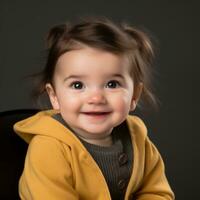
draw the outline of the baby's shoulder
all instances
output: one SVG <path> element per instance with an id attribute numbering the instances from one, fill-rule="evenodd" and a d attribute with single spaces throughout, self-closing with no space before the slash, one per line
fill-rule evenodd
<path id="1" fill-rule="evenodd" d="M 48 155 L 52 157 L 62 156 L 66 157 L 68 153 L 66 153 L 70 151 L 70 150 L 68 146 L 63 144 L 63 142 L 55 138 L 49 136 L 43 135 L 35 135 L 32 139 L 29 145 L 28 150 L 28 154 L 31 155 L 39 157 L 41 157 L 43 156 L 44 158 Z"/>

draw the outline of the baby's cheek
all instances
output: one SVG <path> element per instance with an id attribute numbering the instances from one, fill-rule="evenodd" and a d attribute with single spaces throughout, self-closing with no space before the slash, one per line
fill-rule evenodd
<path id="1" fill-rule="evenodd" d="M 70 111 L 74 111 L 80 108 L 81 102 L 80 104 L 80 100 L 77 96 L 76 98 L 74 97 L 67 96 L 63 99 L 62 100 L 62 104 L 65 108 L 66 109 Z"/>
<path id="2" fill-rule="evenodd" d="M 113 98 L 113 103 L 115 106 L 115 110 L 121 113 L 125 113 L 129 112 L 130 106 L 130 102 L 129 98 L 128 98 L 125 96 L 121 96 L 117 98 L 114 100 Z"/>

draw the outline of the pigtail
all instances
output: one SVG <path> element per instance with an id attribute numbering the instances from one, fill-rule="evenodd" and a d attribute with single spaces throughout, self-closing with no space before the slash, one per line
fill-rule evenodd
<path id="1" fill-rule="evenodd" d="M 55 26 L 49 30 L 49 31 L 46 38 L 46 45 L 48 49 L 52 49 L 50 48 L 55 45 L 58 41 L 59 40 L 62 38 L 67 30 L 67 25 L 65 24 L 62 24 Z"/>
<path id="2" fill-rule="evenodd" d="M 150 40 L 148 35 L 143 32 L 137 29 L 131 27 L 127 25 L 124 25 L 124 30 L 136 43 L 137 48 L 143 60 L 147 63 L 152 64 L 152 63 L 154 56 L 153 46 L 151 40 Z"/>
<path id="3" fill-rule="evenodd" d="M 145 33 L 135 28 L 131 27 L 127 25 L 123 25 L 123 29 L 124 31 L 129 37 L 132 41 L 134 52 L 134 62 L 136 66 L 136 70 L 135 75 L 136 75 L 135 79 L 136 79 L 138 83 L 141 82 L 143 83 L 143 90 L 141 98 L 142 96 L 143 103 L 146 102 L 154 106 L 157 110 L 157 103 L 158 101 L 154 95 L 152 84 L 153 76 L 153 72 L 154 72 L 152 67 L 154 55 L 154 52 L 152 43 L 148 35 Z"/>
<path id="4" fill-rule="evenodd" d="M 47 82 L 52 82 L 52 79 L 54 70 L 54 66 L 56 62 L 57 58 L 56 57 L 58 53 L 58 48 L 55 46 L 59 46 L 58 44 L 62 39 L 66 33 L 67 31 L 67 25 L 65 24 L 61 24 L 55 26 L 50 29 L 46 36 L 45 47 L 46 45 L 46 62 L 45 66 L 42 71 L 32 75 L 31 77 L 32 77 L 36 86 L 36 87 L 33 88 L 32 93 L 31 95 L 34 102 L 38 105 L 40 109 L 45 107 L 45 109 L 50 107 L 49 99 L 45 87 Z"/>

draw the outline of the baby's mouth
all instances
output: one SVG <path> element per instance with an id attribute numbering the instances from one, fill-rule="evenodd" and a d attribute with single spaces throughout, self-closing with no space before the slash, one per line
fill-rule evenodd
<path id="1" fill-rule="evenodd" d="M 110 115 L 111 113 L 111 111 L 89 111 L 85 112 L 82 112 L 83 115 L 87 117 L 89 117 L 95 119 L 104 119 Z"/>
<path id="2" fill-rule="evenodd" d="M 98 122 L 104 122 L 104 120 L 108 119 L 108 118 L 111 114 L 113 112 L 103 111 L 97 111 L 99 112 L 94 111 L 90 111 L 88 112 L 82 112 L 82 116 L 86 118 L 88 120 L 93 123 L 93 122 L 97 123 L 96 122 L 100 123 Z"/>
<path id="3" fill-rule="evenodd" d="M 104 116 L 109 114 L 112 112 L 95 112 L 91 111 L 93 112 L 83 112 L 81 113 L 89 116 Z"/>

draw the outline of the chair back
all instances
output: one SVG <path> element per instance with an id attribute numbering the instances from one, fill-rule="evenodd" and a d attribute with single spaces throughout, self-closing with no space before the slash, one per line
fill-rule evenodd
<path id="1" fill-rule="evenodd" d="M 19 199 L 18 190 L 18 182 L 24 166 L 24 162 L 28 145 L 25 141 L 24 141 L 14 132 L 13 127 L 13 126 L 16 122 L 26 118 L 38 112 L 38 110 L 34 109 L 23 109 L 19 110 L 15 110 L 0 112 L 0 199 L 10 200 L 14 200 Z"/>

